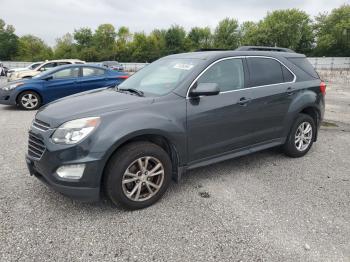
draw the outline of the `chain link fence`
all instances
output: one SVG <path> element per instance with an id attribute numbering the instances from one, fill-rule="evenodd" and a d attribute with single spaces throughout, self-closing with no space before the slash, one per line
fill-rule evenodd
<path id="1" fill-rule="evenodd" d="M 313 65 L 316 70 L 331 70 L 331 71 L 335 70 L 339 71 L 340 70 L 345 70 L 350 71 L 350 57 L 309 57 L 308 59 L 312 65 Z"/>
<path id="2" fill-rule="evenodd" d="M 317 70 L 345 70 L 350 71 L 350 57 L 309 57 L 308 59 L 315 68 Z M 135 72 L 147 65 L 149 63 L 120 63 L 124 66 L 125 70 L 131 72 Z M 2 62 L 6 67 L 11 68 L 20 68 L 25 67 L 31 64 L 31 62 L 19 62 L 5 61 L 3 62 Z"/>
<path id="3" fill-rule="evenodd" d="M 126 72 L 135 72 L 139 70 L 148 64 L 149 63 L 121 63 L 124 67 Z M 19 68 L 23 68 L 28 66 L 33 62 L 18 62 L 8 61 L 4 61 L 2 62 L 4 66 L 10 69 Z M 91 64 L 94 64 L 94 62 L 91 62 Z"/>

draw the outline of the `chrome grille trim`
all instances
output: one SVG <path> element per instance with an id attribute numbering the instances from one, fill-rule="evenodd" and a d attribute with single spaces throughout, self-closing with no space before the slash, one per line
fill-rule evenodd
<path id="1" fill-rule="evenodd" d="M 29 156 L 38 160 L 40 160 L 46 149 L 46 147 L 42 139 L 34 135 L 33 133 L 29 132 L 28 145 L 28 154 Z"/>
<path id="2" fill-rule="evenodd" d="M 37 119 L 34 119 L 33 123 L 32 121 L 32 126 L 40 130 L 45 131 L 49 130 L 50 129 L 50 125 L 44 122 Z"/>

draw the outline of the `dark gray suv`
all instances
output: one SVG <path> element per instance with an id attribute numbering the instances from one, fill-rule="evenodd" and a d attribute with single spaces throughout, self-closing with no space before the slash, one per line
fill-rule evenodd
<path id="1" fill-rule="evenodd" d="M 326 87 L 304 55 L 286 51 L 214 51 L 187 53 L 167 56 L 149 65 L 115 88 L 105 88 L 68 97 L 47 105 L 38 112 L 29 131 L 29 144 L 26 159 L 30 173 L 60 192 L 73 198 L 92 201 L 98 199 L 102 191 L 116 204 L 128 209 L 137 209 L 147 207 L 161 198 L 172 179 L 177 181 L 188 170 L 273 147 L 280 146 L 289 157 L 301 157 L 307 153 L 317 138 L 318 129 L 324 113 L 324 97 Z"/>

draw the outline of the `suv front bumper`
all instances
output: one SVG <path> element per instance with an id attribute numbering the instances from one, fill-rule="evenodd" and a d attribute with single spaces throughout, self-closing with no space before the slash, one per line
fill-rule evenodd
<path id="1" fill-rule="evenodd" d="M 27 160 L 27 166 L 31 175 L 33 175 L 37 178 L 42 182 L 44 183 L 55 190 L 71 198 L 79 200 L 88 201 L 88 202 L 97 201 L 99 198 L 100 190 L 99 186 L 98 188 L 80 187 L 63 185 L 56 182 L 50 179 L 50 175 L 45 175 L 41 174 L 36 170 L 34 162 L 27 157 L 26 162 Z"/>
<path id="2" fill-rule="evenodd" d="M 62 181 L 61 182 L 57 181 L 57 175 L 54 173 L 42 173 L 37 170 L 38 164 L 40 167 L 40 163 L 31 160 L 27 155 L 26 160 L 28 169 L 31 175 L 35 176 L 37 178 L 42 182 L 52 188 L 56 191 L 61 193 L 66 196 L 78 200 L 90 202 L 98 201 L 100 197 L 100 187 L 79 186 L 79 181 L 76 181 L 69 183 Z"/>
<path id="3" fill-rule="evenodd" d="M 89 141 L 84 141 L 80 144 L 72 146 L 65 146 L 53 144 L 51 140 L 51 136 L 54 130 L 50 129 L 46 131 L 36 129 L 32 126 L 30 131 L 30 134 L 35 136 L 42 141 L 46 148 L 40 158 L 34 156 L 28 152 L 26 156 L 26 161 L 29 172 L 43 182 L 57 191 L 71 198 L 84 201 L 97 201 L 100 197 L 100 188 L 102 175 L 105 163 L 103 159 L 104 153 L 89 152 Z M 56 173 L 57 169 L 63 166 L 77 165 L 80 164 L 84 164 L 85 166 L 83 174 L 80 179 L 74 179 L 62 178 Z"/>

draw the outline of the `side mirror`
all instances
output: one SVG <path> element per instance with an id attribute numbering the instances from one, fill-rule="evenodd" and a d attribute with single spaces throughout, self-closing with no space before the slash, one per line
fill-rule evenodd
<path id="1" fill-rule="evenodd" d="M 220 88 L 219 90 L 218 84 L 214 83 L 201 83 L 197 85 L 197 87 L 191 90 L 189 96 L 190 94 L 190 97 L 209 96 L 218 95 L 220 92 Z"/>
<path id="2" fill-rule="evenodd" d="M 42 72 L 46 70 L 44 67 L 43 67 L 38 70 Z"/>
<path id="3" fill-rule="evenodd" d="M 41 79 L 44 80 L 48 81 L 53 79 L 53 78 L 52 74 L 51 76 L 48 76 Z"/>

